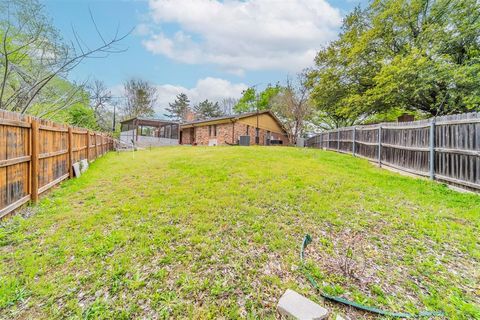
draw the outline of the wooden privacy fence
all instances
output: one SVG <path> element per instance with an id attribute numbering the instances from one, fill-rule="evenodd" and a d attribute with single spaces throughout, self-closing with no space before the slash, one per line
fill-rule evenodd
<path id="1" fill-rule="evenodd" d="M 104 133 L 93 132 L 85 129 L 68 126 L 41 119 L 0 110 L 0 219 L 28 201 L 37 201 L 40 194 L 51 188 L 65 179 L 73 177 L 73 171 L 72 164 L 84 159 L 91 161 L 102 155 L 114 147 L 114 140 Z"/>
<path id="2" fill-rule="evenodd" d="M 307 140 L 306 147 L 320 148 L 352 154 L 376 162 L 381 166 L 386 166 L 451 184 L 462 186 L 480 191 L 480 113 L 463 114 L 439 117 L 419 121 L 392 123 L 382 123 L 373 125 L 348 127 L 323 132 Z"/>

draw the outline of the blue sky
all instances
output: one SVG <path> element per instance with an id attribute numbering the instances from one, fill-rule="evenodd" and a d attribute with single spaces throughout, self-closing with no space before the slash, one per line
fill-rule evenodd
<path id="1" fill-rule="evenodd" d="M 131 77 L 144 78 L 159 87 L 158 113 L 179 92 L 186 92 L 194 103 L 204 99 L 220 100 L 225 97 L 238 97 L 243 89 L 254 84 L 263 87 L 269 83 L 281 82 L 312 64 L 315 52 L 323 45 L 336 38 L 342 17 L 358 3 L 353 1 L 297 0 L 254 0 L 234 1 L 185 0 L 129 1 L 97 0 L 43 0 L 47 14 L 66 40 L 73 40 L 73 26 L 84 42 L 92 46 L 100 42 L 90 18 L 90 8 L 100 29 L 106 38 L 113 35 L 118 27 L 120 34 L 135 29 L 121 44 L 128 51 L 118 54 L 114 54 L 105 59 L 88 59 L 70 74 L 71 80 L 98 79 L 104 81 L 115 94 L 121 94 L 121 83 Z"/>

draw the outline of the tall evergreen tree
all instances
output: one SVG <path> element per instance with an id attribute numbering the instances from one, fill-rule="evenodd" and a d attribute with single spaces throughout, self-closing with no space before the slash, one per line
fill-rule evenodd
<path id="1" fill-rule="evenodd" d="M 176 96 L 176 97 L 175 101 L 173 103 L 169 103 L 169 107 L 165 109 L 167 113 L 164 114 L 164 116 L 169 118 L 173 120 L 180 121 L 185 120 L 187 114 L 190 109 L 189 104 L 190 106 L 190 101 L 185 93 L 181 93 Z"/>
<path id="2" fill-rule="evenodd" d="M 207 99 L 194 106 L 193 110 L 195 114 L 197 119 L 200 120 L 216 117 L 220 117 L 220 116 L 224 115 L 218 103 L 219 102 L 212 102 Z"/>

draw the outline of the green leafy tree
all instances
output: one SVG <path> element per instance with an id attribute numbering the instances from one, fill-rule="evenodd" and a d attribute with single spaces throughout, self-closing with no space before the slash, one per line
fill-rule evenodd
<path id="1" fill-rule="evenodd" d="M 262 91 L 257 95 L 257 99 L 256 104 L 258 106 L 258 110 L 267 110 L 272 108 L 272 102 L 273 100 L 284 88 L 278 84 L 274 86 L 269 85 Z"/>
<path id="2" fill-rule="evenodd" d="M 117 45 L 128 33 L 122 36 L 117 33 L 111 38 L 102 35 L 96 25 L 92 14 L 92 23 L 96 28 L 100 42 L 98 46 L 85 43 L 79 40 L 78 34 L 73 30 L 76 41 L 72 42 L 65 42 L 52 24 L 50 18 L 46 15 L 43 4 L 36 0 L 2 0 L 0 4 L 0 109 L 29 114 L 47 118 L 82 101 L 85 83 L 80 84 L 70 83 L 70 87 L 64 85 L 71 71 L 88 58 L 98 58 L 105 57 L 112 53 L 123 52 Z"/>
<path id="3" fill-rule="evenodd" d="M 250 87 L 242 93 L 242 96 L 234 107 L 234 111 L 237 113 L 251 112 L 271 109 L 272 105 L 273 98 L 279 94 L 282 88 L 279 84 L 273 86 L 269 84 L 263 91 L 258 92 L 254 87 Z"/>
<path id="4" fill-rule="evenodd" d="M 312 87 L 312 98 L 319 113 L 337 123 L 351 123 L 367 119 L 376 114 L 385 114 L 394 109 L 406 111 L 419 112 L 430 115 L 439 115 L 478 110 L 480 103 L 480 88 L 478 81 L 480 74 L 480 2 L 473 0 L 450 1 L 446 0 L 433 1 L 429 0 L 375 0 L 364 10 L 357 8 L 345 18 L 339 39 L 318 53 L 315 61 L 316 67 L 310 74 L 310 83 Z"/>
<path id="5" fill-rule="evenodd" d="M 245 90 L 244 90 L 241 97 L 233 108 L 234 112 L 239 113 L 248 112 L 256 109 L 256 91 L 254 87 L 251 87 Z"/>
<path id="6" fill-rule="evenodd" d="M 67 120 L 69 124 L 74 126 L 81 127 L 93 130 L 97 130 L 101 128 L 98 126 L 97 119 L 95 113 L 93 109 L 85 105 L 79 103 L 72 106 L 68 109 L 66 111 L 68 117 Z"/>
<path id="7" fill-rule="evenodd" d="M 428 118 L 428 115 L 422 112 L 418 111 L 405 111 L 405 109 L 399 108 L 393 108 L 383 112 L 379 112 L 372 115 L 362 120 L 362 124 L 371 124 L 383 122 L 392 122 L 396 121 L 401 116 L 405 114 L 412 115 L 415 119 L 420 120 L 418 119 Z"/>
<path id="8" fill-rule="evenodd" d="M 167 108 L 166 109 L 167 113 L 163 115 L 171 119 L 179 121 L 184 121 L 186 118 L 186 116 L 190 109 L 189 104 L 190 106 L 190 101 L 185 93 L 181 93 L 176 96 L 176 97 L 175 101 L 173 103 L 169 103 L 169 107 Z"/>
<path id="9" fill-rule="evenodd" d="M 193 110 L 197 119 L 200 120 L 217 117 L 223 116 L 224 114 L 221 109 L 218 103 L 219 102 L 212 102 L 207 99 L 206 99 L 193 107 Z"/>

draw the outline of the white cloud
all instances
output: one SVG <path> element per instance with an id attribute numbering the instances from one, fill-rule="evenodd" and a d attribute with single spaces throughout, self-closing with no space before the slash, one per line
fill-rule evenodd
<path id="1" fill-rule="evenodd" d="M 180 30 L 170 36 L 163 32 L 157 32 L 142 42 L 145 48 L 153 53 L 164 55 L 172 59 L 185 63 L 193 64 L 206 63 L 219 65 L 226 70 L 240 75 L 245 70 L 254 70 L 275 69 L 297 71 L 312 64 L 316 52 L 321 46 L 335 37 L 341 22 L 341 15 L 339 10 L 333 7 L 325 0 L 298 0 L 294 1 L 256 0 L 239 1 L 235 0 L 194 0 L 151 0 L 150 5 L 152 20 L 161 27 L 166 22 L 180 25 Z"/>
<path id="2" fill-rule="evenodd" d="M 143 23 L 141 23 L 136 26 L 134 30 L 134 34 L 141 36 L 146 36 L 151 34 L 151 32 L 150 28 L 147 24 Z"/>
<path id="3" fill-rule="evenodd" d="M 224 79 L 209 77 L 198 80 L 195 86 L 191 88 L 169 84 L 156 85 L 158 94 L 158 98 L 155 110 L 158 116 L 162 116 L 167 105 L 175 100 L 176 95 L 183 92 L 188 96 L 191 102 L 191 106 L 206 99 L 220 102 L 224 98 L 239 98 L 243 90 L 248 89 L 247 85 L 242 83 L 234 84 Z M 120 85 L 109 88 L 114 96 L 124 96 L 123 86 Z"/>
<path id="4" fill-rule="evenodd" d="M 243 90 L 247 90 L 248 86 L 242 83 L 237 84 L 233 84 L 229 81 L 217 78 L 208 77 L 203 79 L 198 80 L 194 88 L 186 88 L 182 86 L 177 86 L 169 84 L 161 85 L 157 85 L 158 95 L 157 105 L 158 105 L 157 113 L 162 114 L 167 105 L 175 100 L 176 95 L 183 92 L 188 96 L 191 102 L 191 106 L 206 99 L 213 101 L 221 102 L 222 99 L 227 98 L 239 98 Z"/>

